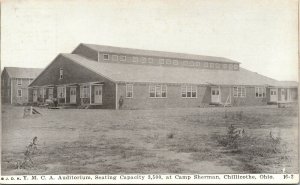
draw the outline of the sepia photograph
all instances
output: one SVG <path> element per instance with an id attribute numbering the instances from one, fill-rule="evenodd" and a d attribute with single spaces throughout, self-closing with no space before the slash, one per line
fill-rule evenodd
<path id="1" fill-rule="evenodd" d="M 299 5 L 297 0 L 148 0 L 110 0 L 56 0 L 52 1 L 22 0 L 4 1 L 1 5 L 1 183 L 30 182 L 52 183 L 67 180 L 77 182 L 101 183 L 108 182 L 147 183 L 152 182 L 169 183 L 194 183 L 227 182 L 232 183 L 273 182 L 286 183 L 299 181 L 299 167 L 298 40 L 298 13 Z"/>

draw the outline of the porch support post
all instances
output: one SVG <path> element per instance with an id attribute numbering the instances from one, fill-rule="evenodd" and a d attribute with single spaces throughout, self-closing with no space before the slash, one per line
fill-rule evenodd
<path id="1" fill-rule="evenodd" d="M 92 93 L 91 95 L 92 91 L 91 87 L 92 87 L 91 83 L 89 84 L 90 86 L 89 85 L 90 95 L 90 105 L 92 101 Z"/>
<path id="2" fill-rule="evenodd" d="M 219 94 L 219 103 L 223 103 L 221 101 L 221 93 L 220 86 L 218 86 Z"/>
<path id="3" fill-rule="evenodd" d="M 65 85 L 64 93 L 65 97 L 65 105 L 67 103 L 66 100 L 67 94 L 66 93 L 67 91 L 66 90 L 67 86 Z"/>
<path id="4" fill-rule="evenodd" d="M 116 82 L 116 87 L 115 98 L 115 102 L 116 110 L 118 110 L 118 85 Z"/>
<path id="5" fill-rule="evenodd" d="M 11 87 L 10 94 L 10 103 L 13 104 L 13 80 L 15 79 L 11 78 L 11 80 L 10 78 L 11 82 L 10 89 Z"/>

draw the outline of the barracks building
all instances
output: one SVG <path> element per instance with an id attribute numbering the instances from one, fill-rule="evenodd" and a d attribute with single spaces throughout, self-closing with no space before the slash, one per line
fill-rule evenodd
<path id="1" fill-rule="evenodd" d="M 122 108 L 127 109 L 137 109 L 187 107 L 204 107 L 210 105 L 241 106 L 264 105 L 281 102 L 297 102 L 298 96 L 298 83 L 278 81 L 248 70 L 241 67 L 239 62 L 225 58 L 178 53 L 157 51 L 135 49 L 89 44 L 79 44 L 71 54 L 59 54 L 37 77 L 29 86 L 30 88 L 29 101 L 34 103 L 39 102 L 44 102 L 48 99 L 56 98 L 59 105 L 66 106 L 81 106 L 114 109 L 118 109 L 120 99 L 123 100 Z"/>

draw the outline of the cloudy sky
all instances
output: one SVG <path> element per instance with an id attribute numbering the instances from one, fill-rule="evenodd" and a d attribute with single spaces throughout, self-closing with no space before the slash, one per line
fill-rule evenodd
<path id="1" fill-rule="evenodd" d="M 1 68 L 6 66 L 29 67 L 45 67 L 60 53 L 69 53 L 80 43 L 87 43 L 145 49 L 180 52 L 203 55 L 220 56 L 236 60 L 242 63 L 242 67 L 279 80 L 298 80 L 298 43 L 297 38 L 298 7 L 297 0 L 177 0 L 145 0 L 141 1 L 129 0 L 118 0 L 108 1 L 104 0 L 74 1 L 15 1 L 11 0 L 2 2 L 1 13 Z"/>

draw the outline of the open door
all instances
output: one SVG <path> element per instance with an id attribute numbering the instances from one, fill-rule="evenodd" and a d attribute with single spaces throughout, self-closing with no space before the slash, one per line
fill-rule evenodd
<path id="1" fill-rule="evenodd" d="M 76 102 L 76 87 L 70 87 L 70 102 L 71 104 L 75 104 Z"/>

